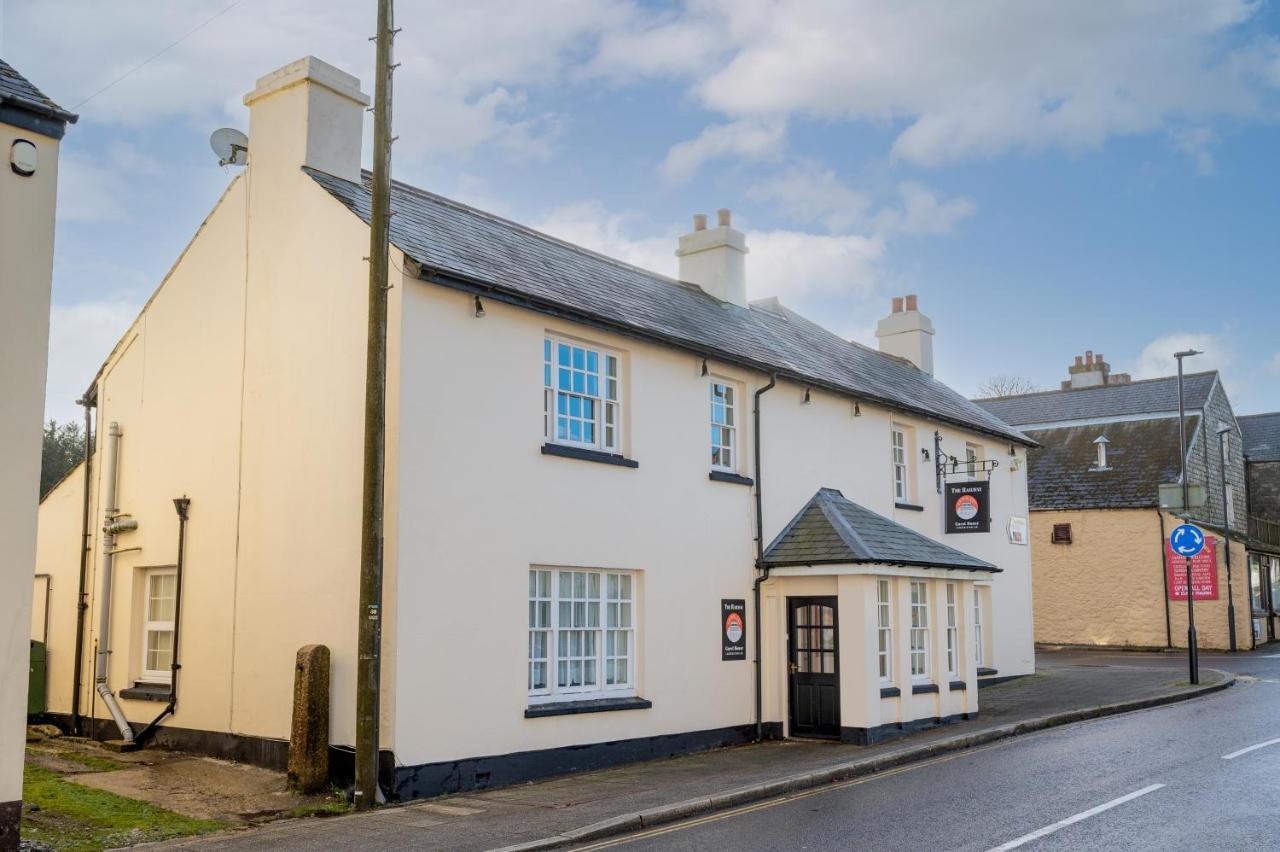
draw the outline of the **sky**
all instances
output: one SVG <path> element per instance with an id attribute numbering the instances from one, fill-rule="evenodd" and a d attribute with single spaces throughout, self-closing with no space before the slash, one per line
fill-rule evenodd
<path id="1" fill-rule="evenodd" d="M 647 268 L 674 276 L 676 240 L 697 213 L 728 207 L 748 239 L 748 296 L 772 296 L 844 337 L 875 345 L 874 328 L 896 294 L 916 293 L 935 326 L 936 375 L 970 397 L 993 375 L 1018 375 L 1045 389 L 1058 387 L 1075 355 L 1091 349 L 1136 379 L 1173 373 L 1173 352 L 1191 345 L 1204 351 L 1187 370 L 1220 368 L 1238 414 L 1280 410 L 1280 9 L 1261 0 L 903 2 L 899 0 L 691 0 L 682 4 L 617 0 L 400 1 L 397 18 L 394 176 Z M 355 74 L 372 90 L 374 0 L 0 0 L 0 55 L 80 119 L 63 140 L 59 191 L 46 415 L 61 420 L 79 417 L 75 401 L 234 175 L 209 150 L 208 135 L 221 125 L 249 129 L 242 98 L 259 76 L 309 53 Z"/>

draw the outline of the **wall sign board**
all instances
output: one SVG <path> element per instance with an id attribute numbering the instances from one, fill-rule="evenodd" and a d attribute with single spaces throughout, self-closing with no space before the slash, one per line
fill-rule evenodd
<path id="1" fill-rule="evenodd" d="M 1210 536 L 1205 536 L 1202 550 L 1191 558 L 1191 578 L 1195 600 L 1215 600 L 1219 599 L 1218 578 L 1218 562 L 1216 550 L 1217 539 Z M 1167 540 L 1165 557 L 1170 601 L 1187 601 L 1186 558 L 1174 552 Z"/>
<path id="2" fill-rule="evenodd" d="M 990 531 L 990 481 L 969 481 L 957 483 L 948 483 L 945 488 L 945 509 L 946 513 L 945 532 L 949 534 L 962 533 L 985 533 Z"/>
<path id="3" fill-rule="evenodd" d="M 1026 517 L 1012 516 L 1008 520 L 1007 526 L 1009 541 L 1014 544 L 1027 546 L 1028 525 Z"/>
<path id="4" fill-rule="evenodd" d="M 722 660 L 746 660 L 746 640 L 745 599 L 722 599 L 720 616 L 722 637 Z"/>

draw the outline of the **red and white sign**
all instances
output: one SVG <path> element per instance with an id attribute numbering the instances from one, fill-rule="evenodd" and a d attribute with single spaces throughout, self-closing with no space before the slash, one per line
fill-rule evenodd
<path id="1" fill-rule="evenodd" d="M 1216 545 L 1217 539 L 1207 535 L 1203 550 L 1191 559 L 1191 578 L 1195 600 L 1217 600 L 1219 596 Z M 1165 546 L 1165 559 L 1170 601 L 1187 601 L 1186 558 L 1174 553 L 1166 539 Z"/>

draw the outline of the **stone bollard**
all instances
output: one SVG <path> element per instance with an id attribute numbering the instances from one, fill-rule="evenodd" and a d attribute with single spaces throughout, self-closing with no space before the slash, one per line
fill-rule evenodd
<path id="1" fill-rule="evenodd" d="M 325 645 L 306 645 L 299 649 L 296 660 L 292 720 L 287 773 L 289 788 L 304 793 L 315 793 L 327 790 L 329 783 L 330 650 Z"/>

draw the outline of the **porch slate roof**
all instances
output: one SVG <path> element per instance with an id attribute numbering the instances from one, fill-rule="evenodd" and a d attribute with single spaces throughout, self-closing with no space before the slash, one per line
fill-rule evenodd
<path id="1" fill-rule="evenodd" d="M 1080 420 L 1096 420 L 1175 412 L 1178 408 L 1177 376 L 1159 378 L 1091 388 L 1047 391 L 1011 396 L 974 400 L 977 404 L 1007 423 L 1025 427 L 1034 424 L 1063 423 Z M 1184 393 L 1185 407 L 1188 412 L 1202 410 L 1217 378 L 1216 370 L 1184 375 Z"/>
<path id="2" fill-rule="evenodd" d="M 406 184 L 392 182 L 390 241 L 422 268 L 422 279 L 673 346 L 698 354 L 841 393 L 1032 447 L 1024 434 L 908 362 L 842 338 L 780 305 L 775 299 L 756 301 L 747 308 L 713 298 L 699 287 L 627 264 Z M 358 184 L 308 168 L 303 170 L 366 223 L 370 220 L 371 195 L 368 172 Z"/>
<path id="3" fill-rule="evenodd" d="M 996 566 L 952 548 L 848 500 L 837 489 L 822 488 L 778 535 L 764 552 L 764 562 L 771 567 L 823 564 L 876 563 L 991 572 L 1000 572 Z"/>
<path id="4" fill-rule="evenodd" d="M 60 121 L 75 123 L 79 117 L 57 105 L 12 66 L 0 58 L 0 105 L 8 104 L 21 109 Z"/>
<path id="5" fill-rule="evenodd" d="M 1249 461 L 1258 462 L 1280 461 L 1280 411 L 1262 414 L 1238 416 L 1237 420 L 1242 433 L 1244 451 Z"/>

